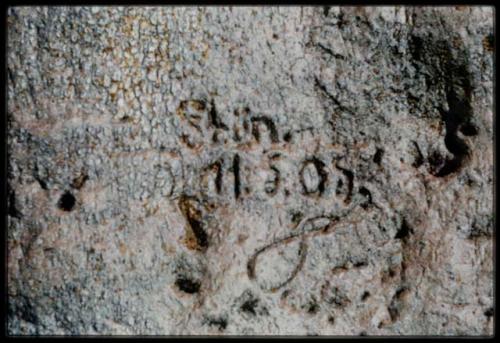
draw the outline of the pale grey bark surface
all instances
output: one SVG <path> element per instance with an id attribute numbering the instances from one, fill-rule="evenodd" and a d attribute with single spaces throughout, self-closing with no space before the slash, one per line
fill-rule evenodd
<path id="1" fill-rule="evenodd" d="M 8 239 L 8 330 L 9 334 L 244 335 L 489 335 L 493 334 L 493 7 L 246 7 L 25 7 L 15 7 L 8 10 L 8 174 L 9 196 Z"/>

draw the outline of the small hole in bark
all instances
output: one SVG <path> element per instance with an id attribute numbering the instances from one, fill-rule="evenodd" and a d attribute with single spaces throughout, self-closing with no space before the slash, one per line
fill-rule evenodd
<path id="1" fill-rule="evenodd" d="M 397 239 L 404 239 L 408 237 L 412 232 L 413 234 L 413 229 L 409 227 L 409 226 L 405 219 L 404 218 L 402 224 L 395 237 Z"/>
<path id="2" fill-rule="evenodd" d="M 246 301 L 240 307 L 243 312 L 249 313 L 255 316 L 256 314 L 256 310 L 255 310 L 258 303 L 258 299 L 250 299 Z"/>
<path id="3" fill-rule="evenodd" d="M 365 291 L 362 296 L 361 298 L 363 302 L 364 301 L 368 298 L 369 298 L 371 294 L 367 291 Z"/>
<path id="4" fill-rule="evenodd" d="M 357 268 L 358 268 L 362 267 L 367 266 L 367 262 L 365 261 L 360 261 L 353 264 L 353 266 Z"/>
<path id="5" fill-rule="evenodd" d="M 392 279 L 395 275 L 396 277 L 396 272 L 395 270 L 391 268 L 390 270 L 389 268 L 389 275 Z"/>
<path id="6" fill-rule="evenodd" d="M 184 292 L 187 293 L 191 294 L 198 293 L 201 285 L 200 282 L 195 281 L 185 278 L 179 278 L 176 280 L 176 284 L 179 289 Z"/>
<path id="7" fill-rule="evenodd" d="M 59 200 L 58 205 L 59 208 L 64 211 L 70 211 L 74 208 L 76 201 L 75 197 L 68 191 L 66 191 L 61 197 Z"/>
<path id="8" fill-rule="evenodd" d="M 484 313 L 485 316 L 488 317 L 488 318 L 493 316 L 494 314 L 494 309 L 491 307 L 487 309 Z"/>
<path id="9" fill-rule="evenodd" d="M 374 154 L 373 160 L 376 164 L 380 165 L 384 151 L 382 149 L 378 148 L 377 149 L 375 155 Z"/>
<path id="10" fill-rule="evenodd" d="M 362 186 L 359 190 L 359 192 L 366 200 L 362 205 L 361 203 L 362 208 L 367 209 L 370 204 L 371 206 L 372 202 L 372 198 L 371 193 L 367 188 L 363 187 Z"/>

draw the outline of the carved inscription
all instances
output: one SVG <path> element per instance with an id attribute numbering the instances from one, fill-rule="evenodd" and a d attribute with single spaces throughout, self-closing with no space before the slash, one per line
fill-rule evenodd
<path id="1" fill-rule="evenodd" d="M 300 188 L 294 190 L 305 197 L 324 197 L 329 186 L 332 191 L 327 193 L 341 199 L 345 205 L 350 202 L 353 186 L 353 172 L 338 166 L 335 158 L 326 160 L 318 155 L 299 158 L 290 156 L 286 152 L 287 145 L 294 144 L 290 138 L 291 130 L 283 134 L 286 139 L 280 140 L 280 133 L 278 127 L 271 117 L 254 113 L 248 108 L 236 108 L 228 115 L 224 116 L 218 111 L 214 100 L 182 100 L 177 111 L 180 118 L 181 128 L 180 141 L 193 149 L 209 148 L 215 144 L 224 146 L 232 152 L 225 152 L 202 168 L 199 172 L 199 183 L 202 193 L 209 197 L 217 195 L 224 199 L 230 192 L 233 199 L 240 199 L 252 193 L 261 191 L 270 198 L 282 191 L 288 195 L 292 190 L 282 187 L 282 173 L 278 161 L 284 161 L 299 168 L 295 177 Z M 248 158 L 259 144 L 268 148 L 271 143 L 274 149 L 267 154 L 269 161 L 267 166 L 261 163 L 255 164 L 255 156 Z M 242 175 L 243 168 L 251 171 L 249 175 Z M 255 183 L 261 183 L 260 187 Z"/>

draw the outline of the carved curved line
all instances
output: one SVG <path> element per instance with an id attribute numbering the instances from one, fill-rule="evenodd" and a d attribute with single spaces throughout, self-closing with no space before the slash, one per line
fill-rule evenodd
<path id="1" fill-rule="evenodd" d="M 167 197 L 171 197 L 173 195 L 176 182 L 176 178 L 172 170 L 172 168 L 170 164 L 168 162 L 168 169 L 167 169 L 172 181 L 172 182 L 169 193 L 167 196 Z"/>
<path id="2" fill-rule="evenodd" d="M 335 168 L 339 169 L 346 179 L 347 177 L 348 185 L 347 184 L 348 189 L 347 194 L 344 200 L 344 204 L 349 204 L 351 201 L 353 193 L 354 183 L 354 177 L 353 173 L 349 170 L 341 167 L 336 163 Z"/>
<path id="3" fill-rule="evenodd" d="M 300 258 L 295 268 L 287 279 L 283 282 L 277 286 L 275 286 L 270 289 L 271 293 L 276 291 L 290 282 L 296 277 L 298 273 L 302 268 L 304 264 L 307 254 L 307 247 L 306 240 L 304 236 L 302 236 L 302 239 L 299 246 L 299 254 Z"/>
<path id="4" fill-rule="evenodd" d="M 269 194 L 272 196 L 273 196 L 277 193 L 281 177 L 280 176 L 280 172 L 275 166 L 271 166 L 270 168 L 274 173 L 275 178 L 273 183 L 274 185 L 272 186 L 274 186 L 272 191 L 267 194 Z"/>
<path id="5" fill-rule="evenodd" d="M 252 130 L 252 132 L 257 141 L 260 141 L 260 132 L 258 128 L 258 127 L 254 124 L 259 122 L 264 124 L 267 128 L 269 130 L 270 136 L 272 143 L 276 143 L 279 142 L 278 133 L 276 127 L 276 126 L 273 121 L 269 117 L 265 116 L 259 116 L 251 118 L 251 121 L 253 125 Z"/>
<path id="6" fill-rule="evenodd" d="M 296 227 L 300 227 L 299 232 L 297 232 L 279 240 L 271 243 L 257 250 L 247 263 L 247 272 L 250 279 L 256 279 L 255 269 L 258 256 L 264 252 L 272 248 L 289 243 L 300 237 L 301 241 L 299 248 L 300 259 L 296 266 L 288 278 L 283 282 L 277 286 L 272 287 L 270 291 L 275 291 L 293 280 L 302 268 L 307 256 L 307 249 L 306 240 L 309 235 L 321 231 L 328 232 L 328 228 L 330 228 L 332 224 L 336 224 L 340 221 L 338 217 L 333 218 L 324 216 L 315 216 L 317 217 L 303 219 Z M 307 223 L 322 218 L 328 219 L 328 223 L 306 231 L 303 230 Z"/>

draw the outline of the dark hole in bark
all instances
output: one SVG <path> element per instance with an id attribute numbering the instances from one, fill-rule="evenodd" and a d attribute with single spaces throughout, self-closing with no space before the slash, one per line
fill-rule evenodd
<path id="1" fill-rule="evenodd" d="M 362 208 L 366 209 L 370 205 L 372 204 L 372 197 L 371 193 L 367 188 L 363 187 L 362 186 L 359 190 L 359 193 L 364 197 L 367 199 L 362 205 L 361 203 Z"/>
<path id="2" fill-rule="evenodd" d="M 251 314 L 255 316 L 256 314 L 256 310 L 255 310 L 258 303 L 258 299 L 249 299 L 242 304 L 241 309 L 243 311 Z"/>
<path id="3" fill-rule="evenodd" d="M 213 326 L 217 326 L 220 332 L 227 328 L 227 320 L 223 318 L 218 318 L 216 319 L 209 319 L 208 321 L 208 325 Z"/>
<path id="4" fill-rule="evenodd" d="M 399 230 L 398 231 L 395 237 L 397 239 L 404 239 L 408 237 L 412 232 L 413 234 L 413 229 L 409 227 L 409 226 L 406 220 L 404 219 Z"/>
<path id="5" fill-rule="evenodd" d="M 485 316 L 488 317 L 488 318 L 493 316 L 494 314 L 494 309 L 491 307 L 487 309 L 484 313 Z"/>
<path id="6" fill-rule="evenodd" d="M 373 160 L 376 164 L 380 165 L 384 151 L 382 149 L 378 148 L 377 149 L 375 155 L 374 154 Z"/>
<path id="7" fill-rule="evenodd" d="M 185 278 L 179 278 L 176 280 L 176 284 L 179 289 L 184 292 L 187 293 L 191 294 L 198 293 L 201 285 L 200 282 Z"/>
<path id="8" fill-rule="evenodd" d="M 468 136 L 475 136 L 478 134 L 478 130 L 476 126 L 474 124 L 470 123 L 466 123 L 461 126 L 460 131 L 463 135 Z"/>
<path id="9" fill-rule="evenodd" d="M 61 197 L 58 202 L 58 206 L 61 210 L 66 211 L 71 211 L 74 207 L 76 203 L 76 198 L 68 191 L 66 191 Z"/>

